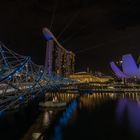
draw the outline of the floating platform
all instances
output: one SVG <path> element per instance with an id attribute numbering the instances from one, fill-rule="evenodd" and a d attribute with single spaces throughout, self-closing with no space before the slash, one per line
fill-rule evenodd
<path id="1" fill-rule="evenodd" d="M 40 102 L 39 105 L 41 107 L 46 108 L 44 107 L 49 108 L 54 108 L 65 107 L 66 106 L 66 102 L 55 102 L 51 101 L 47 101 L 45 102 Z"/>

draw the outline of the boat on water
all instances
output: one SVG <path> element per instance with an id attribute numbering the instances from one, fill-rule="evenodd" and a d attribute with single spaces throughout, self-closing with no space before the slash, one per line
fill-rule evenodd
<path id="1" fill-rule="evenodd" d="M 60 101 L 62 102 L 58 101 L 57 97 L 54 97 L 52 101 L 50 101 L 40 102 L 39 105 L 40 107 L 44 107 L 45 109 L 45 107 L 50 108 L 54 108 L 65 107 L 66 106 L 66 102 Z"/>

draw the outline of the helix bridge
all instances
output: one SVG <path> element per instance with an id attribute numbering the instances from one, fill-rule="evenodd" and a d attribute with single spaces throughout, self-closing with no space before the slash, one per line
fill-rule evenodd
<path id="1" fill-rule="evenodd" d="M 56 74 L 48 75 L 45 71 L 45 70 L 44 66 L 38 65 L 33 62 L 30 57 L 21 55 L 16 53 L 13 51 L 9 49 L 1 42 L 0 43 L 0 113 L 11 109 L 20 107 L 20 106 L 29 102 L 35 98 L 48 91 L 57 91 L 62 87 L 68 86 L 70 84 L 74 82 L 70 79 L 60 76 L 54 75 Z"/>

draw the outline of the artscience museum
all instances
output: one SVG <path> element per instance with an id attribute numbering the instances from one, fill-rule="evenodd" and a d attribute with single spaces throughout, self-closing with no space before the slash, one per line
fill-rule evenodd
<path id="1" fill-rule="evenodd" d="M 127 79 L 131 78 L 135 78 L 140 79 L 140 64 L 137 64 L 132 55 L 131 54 L 127 54 L 122 56 L 121 66 L 117 65 L 117 63 L 115 62 L 111 62 L 110 64 L 113 71 L 117 77 L 118 78 L 127 78 Z"/>

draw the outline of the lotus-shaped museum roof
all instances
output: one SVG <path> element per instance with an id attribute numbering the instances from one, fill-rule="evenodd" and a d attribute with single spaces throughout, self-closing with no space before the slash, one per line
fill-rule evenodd
<path id="1" fill-rule="evenodd" d="M 118 78 L 139 78 L 140 80 L 140 65 L 136 63 L 136 62 L 131 54 L 127 54 L 122 56 L 122 62 L 121 60 L 122 64 L 121 68 L 122 67 L 121 69 L 119 66 L 117 66 L 115 62 L 111 62 L 110 64 L 113 71 Z"/>

